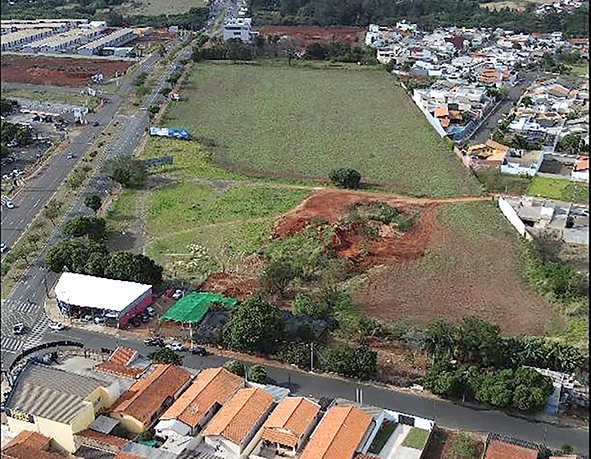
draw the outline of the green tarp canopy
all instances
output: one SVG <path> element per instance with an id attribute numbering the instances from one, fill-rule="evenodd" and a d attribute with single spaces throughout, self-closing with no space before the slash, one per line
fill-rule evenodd
<path id="1" fill-rule="evenodd" d="M 210 306 L 215 303 L 220 304 L 228 308 L 233 308 L 237 303 L 237 299 L 226 297 L 220 294 L 203 292 L 192 292 L 175 303 L 160 319 L 160 321 L 170 321 L 195 324 L 200 322 L 209 310 Z"/>

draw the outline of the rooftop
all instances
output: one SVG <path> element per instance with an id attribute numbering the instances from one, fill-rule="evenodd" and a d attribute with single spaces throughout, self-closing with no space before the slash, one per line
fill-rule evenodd
<path id="1" fill-rule="evenodd" d="M 216 368 L 206 369 L 200 372 L 197 377 L 191 385 L 160 418 L 164 420 L 171 419 L 177 419 L 191 427 L 195 427 L 200 422 L 203 417 L 216 403 L 223 406 L 238 389 L 244 386 L 244 379 L 231 373 L 223 368 Z"/>
<path id="2" fill-rule="evenodd" d="M 273 411 L 263 426 L 262 439 L 273 442 L 292 447 L 296 447 L 300 438 L 304 435 L 316 418 L 320 410 L 320 406 L 303 397 L 287 397 L 281 401 Z"/>
<path id="3" fill-rule="evenodd" d="M 141 422 L 148 422 L 154 413 L 156 413 L 162 406 L 167 397 L 174 396 L 191 378 L 191 374 L 180 367 L 169 364 L 164 365 L 158 365 L 156 369 L 145 378 L 138 381 L 122 396 L 122 400 L 112 411 L 116 413 L 124 413 L 135 418 Z"/>
<path id="4" fill-rule="evenodd" d="M 84 405 L 84 399 L 99 387 L 109 387 L 108 383 L 89 377 L 67 372 L 47 365 L 28 363 L 19 376 L 6 404 L 7 409 L 19 410 L 25 413 L 64 423 L 69 423 L 75 418 Z"/>
<path id="5" fill-rule="evenodd" d="M 483 459 L 538 459 L 538 450 L 527 448 L 495 439 L 489 443 Z"/>
<path id="6" fill-rule="evenodd" d="M 245 388 L 238 391 L 222 408 L 212 419 L 203 432 L 203 436 L 216 435 L 221 436 L 237 444 L 241 444 L 243 442 L 259 420 L 263 417 L 270 408 L 274 400 L 273 396 L 261 389 L 253 388 Z"/>
<path id="7" fill-rule="evenodd" d="M 47 451 L 49 447 L 51 439 L 36 432 L 28 431 L 23 431 L 2 448 L 1 457 L 7 459 L 29 459 L 33 458 L 40 459 L 60 459 L 64 457 L 54 452 Z"/>
<path id="8" fill-rule="evenodd" d="M 62 274 L 55 288 L 55 292 L 58 300 L 76 306 L 100 309 L 107 309 L 115 311 L 122 311 L 131 303 L 139 297 L 150 290 L 152 286 L 132 282 L 109 279 L 67 272 Z"/>
<path id="9" fill-rule="evenodd" d="M 146 369 L 144 368 L 132 367 L 131 363 L 138 357 L 138 350 L 119 346 L 109 358 L 108 361 L 103 362 L 95 366 L 95 370 L 131 378 L 135 378 L 142 374 Z"/>
<path id="10" fill-rule="evenodd" d="M 328 410 L 326 414 L 313 434 L 300 459 L 327 459 L 334 458 L 351 459 L 354 455 L 372 422 L 372 417 L 355 407 L 335 406 Z"/>

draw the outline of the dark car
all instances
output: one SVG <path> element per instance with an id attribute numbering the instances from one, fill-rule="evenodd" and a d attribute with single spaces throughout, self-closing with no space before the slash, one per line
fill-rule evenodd
<path id="1" fill-rule="evenodd" d="M 16 335 L 20 335 L 26 332 L 26 326 L 24 323 L 20 322 L 18 323 L 16 323 L 13 327 L 13 333 Z"/>
<path id="2" fill-rule="evenodd" d="M 151 319 L 149 315 L 147 314 L 142 314 L 138 316 L 140 319 L 142 323 L 149 323 L 150 319 Z"/>
<path id="3" fill-rule="evenodd" d="M 138 327 L 141 326 L 141 320 L 136 317 L 135 317 L 130 320 L 130 324 L 134 327 Z"/>
<path id="4" fill-rule="evenodd" d="M 156 337 L 158 338 L 151 338 L 144 341 L 144 344 L 148 346 L 153 346 L 164 347 L 165 345 L 164 339 Z"/>
<path id="5" fill-rule="evenodd" d="M 207 352 L 205 348 L 201 347 L 195 347 L 191 349 L 190 348 L 190 353 L 194 355 L 205 356 L 207 355 Z"/>
<path id="6" fill-rule="evenodd" d="M 92 125 L 95 127 L 99 126 L 101 124 L 97 121 L 94 121 Z"/>

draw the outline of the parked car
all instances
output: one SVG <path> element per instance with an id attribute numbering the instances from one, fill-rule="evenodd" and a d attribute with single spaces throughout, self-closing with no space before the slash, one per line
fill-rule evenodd
<path id="1" fill-rule="evenodd" d="M 141 321 L 137 317 L 133 317 L 130 321 L 129 323 L 134 327 L 138 327 L 141 326 Z"/>
<path id="2" fill-rule="evenodd" d="M 163 296 L 165 296 L 167 298 L 171 298 L 174 293 L 175 293 L 175 289 L 174 288 L 170 288 L 166 290 Z"/>
<path id="3" fill-rule="evenodd" d="M 24 334 L 26 329 L 26 325 L 24 323 L 20 322 L 18 323 L 16 323 L 13 327 L 13 332 L 15 335 L 19 335 Z"/>
<path id="4" fill-rule="evenodd" d="M 201 347 L 195 347 L 190 350 L 190 353 L 194 355 L 205 356 L 207 355 L 207 352 L 205 348 Z"/>
<path id="5" fill-rule="evenodd" d="M 94 322 L 95 324 L 100 325 L 104 325 L 106 322 L 106 318 L 104 317 L 95 317 Z"/>
<path id="6" fill-rule="evenodd" d="M 13 202 L 8 200 L 5 202 L 5 206 L 9 209 L 11 209 L 15 208 L 15 206 Z"/>
<path id="7" fill-rule="evenodd" d="M 65 157 L 68 159 L 72 159 L 76 158 L 76 155 L 72 154 L 69 154 Z"/>
<path id="8" fill-rule="evenodd" d="M 154 308 L 152 307 L 147 307 L 145 311 L 150 317 L 154 317 L 156 314 L 156 312 Z"/>
<path id="9" fill-rule="evenodd" d="M 101 124 L 97 121 L 95 121 L 91 124 L 95 127 L 96 127 L 100 125 Z"/>
<path id="10" fill-rule="evenodd" d="M 152 319 L 151 318 L 148 314 L 143 313 L 145 314 L 141 314 L 137 317 L 139 317 L 142 323 L 150 323 L 148 322 Z"/>
<path id="11" fill-rule="evenodd" d="M 8 247 L 7 246 L 5 242 L 1 242 L 0 245 L 0 253 L 2 253 L 6 252 Z"/>
<path id="12" fill-rule="evenodd" d="M 185 346 L 180 342 L 176 341 L 166 345 L 166 349 L 167 348 L 173 351 L 183 351 L 185 350 Z"/>
<path id="13" fill-rule="evenodd" d="M 50 322 L 48 326 L 52 331 L 60 331 L 65 329 L 66 327 L 63 323 L 55 322 Z"/>
<path id="14" fill-rule="evenodd" d="M 164 347 L 165 345 L 164 339 L 157 337 L 154 338 L 146 339 L 144 342 L 145 345 L 150 346 Z"/>
<path id="15" fill-rule="evenodd" d="M 83 315 L 81 320 L 83 321 L 81 322 L 92 322 L 92 316 L 88 314 L 84 315 Z"/>
<path id="16" fill-rule="evenodd" d="M 172 296 L 173 301 L 174 300 L 178 300 L 181 299 L 184 295 L 184 291 L 181 289 L 177 289 Z"/>

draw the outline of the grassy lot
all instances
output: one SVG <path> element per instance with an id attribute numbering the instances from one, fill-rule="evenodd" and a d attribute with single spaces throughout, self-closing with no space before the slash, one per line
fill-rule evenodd
<path id="1" fill-rule="evenodd" d="M 588 64 L 584 61 L 583 61 L 579 63 L 578 64 L 569 66 L 570 68 L 570 73 L 577 76 L 588 76 L 589 74 L 589 68 Z"/>
<path id="2" fill-rule="evenodd" d="M 386 183 L 399 192 L 420 195 L 443 196 L 480 193 L 481 187 L 441 141 L 409 98 L 390 76 L 380 71 L 321 70 L 266 66 L 241 66 L 206 64 L 199 65 L 180 93 L 186 98 L 171 107 L 166 117 L 166 126 L 188 128 L 193 134 L 200 136 L 212 151 L 215 162 L 245 173 L 265 175 L 269 173 L 287 177 L 324 179 L 334 167 L 352 167 L 360 171 L 366 181 Z"/>
<path id="3" fill-rule="evenodd" d="M 556 179 L 540 176 L 534 178 L 526 193 L 528 196 L 536 196 L 559 200 L 568 202 L 572 201 L 576 203 L 589 204 L 588 185 L 583 183 L 576 183 L 566 179 Z"/>
<path id="4" fill-rule="evenodd" d="M 123 11 L 128 15 L 133 15 L 156 16 L 166 14 L 171 14 L 172 10 L 176 14 L 180 14 L 188 12 L 192 8 L 207 6 L 207 2 L 203 0 L 171 0 L 167 1 L 163 0 L 137 0 L 123 6 Z"/>
<path id="5" fill-rule="evenodd" d="M 429 431 L 413 427 L 408 434 L 404 440 L 401 446 L 422 450 L 425 446 L 429 436 Z"/>
<path id="6" fill-rule="evenodd" d="M 42 102 L 61 103 L 82 106 L 87 105 L 89 109 L 93 109 L 98 106 L 99 101 L 97 97 L 94 97 L 82 95 L 77 91 L 64 91 L 40 90 L 22 89 L 2 89 L 2 96 L 6 98 L 20 98 L 33 100 Z"/>

